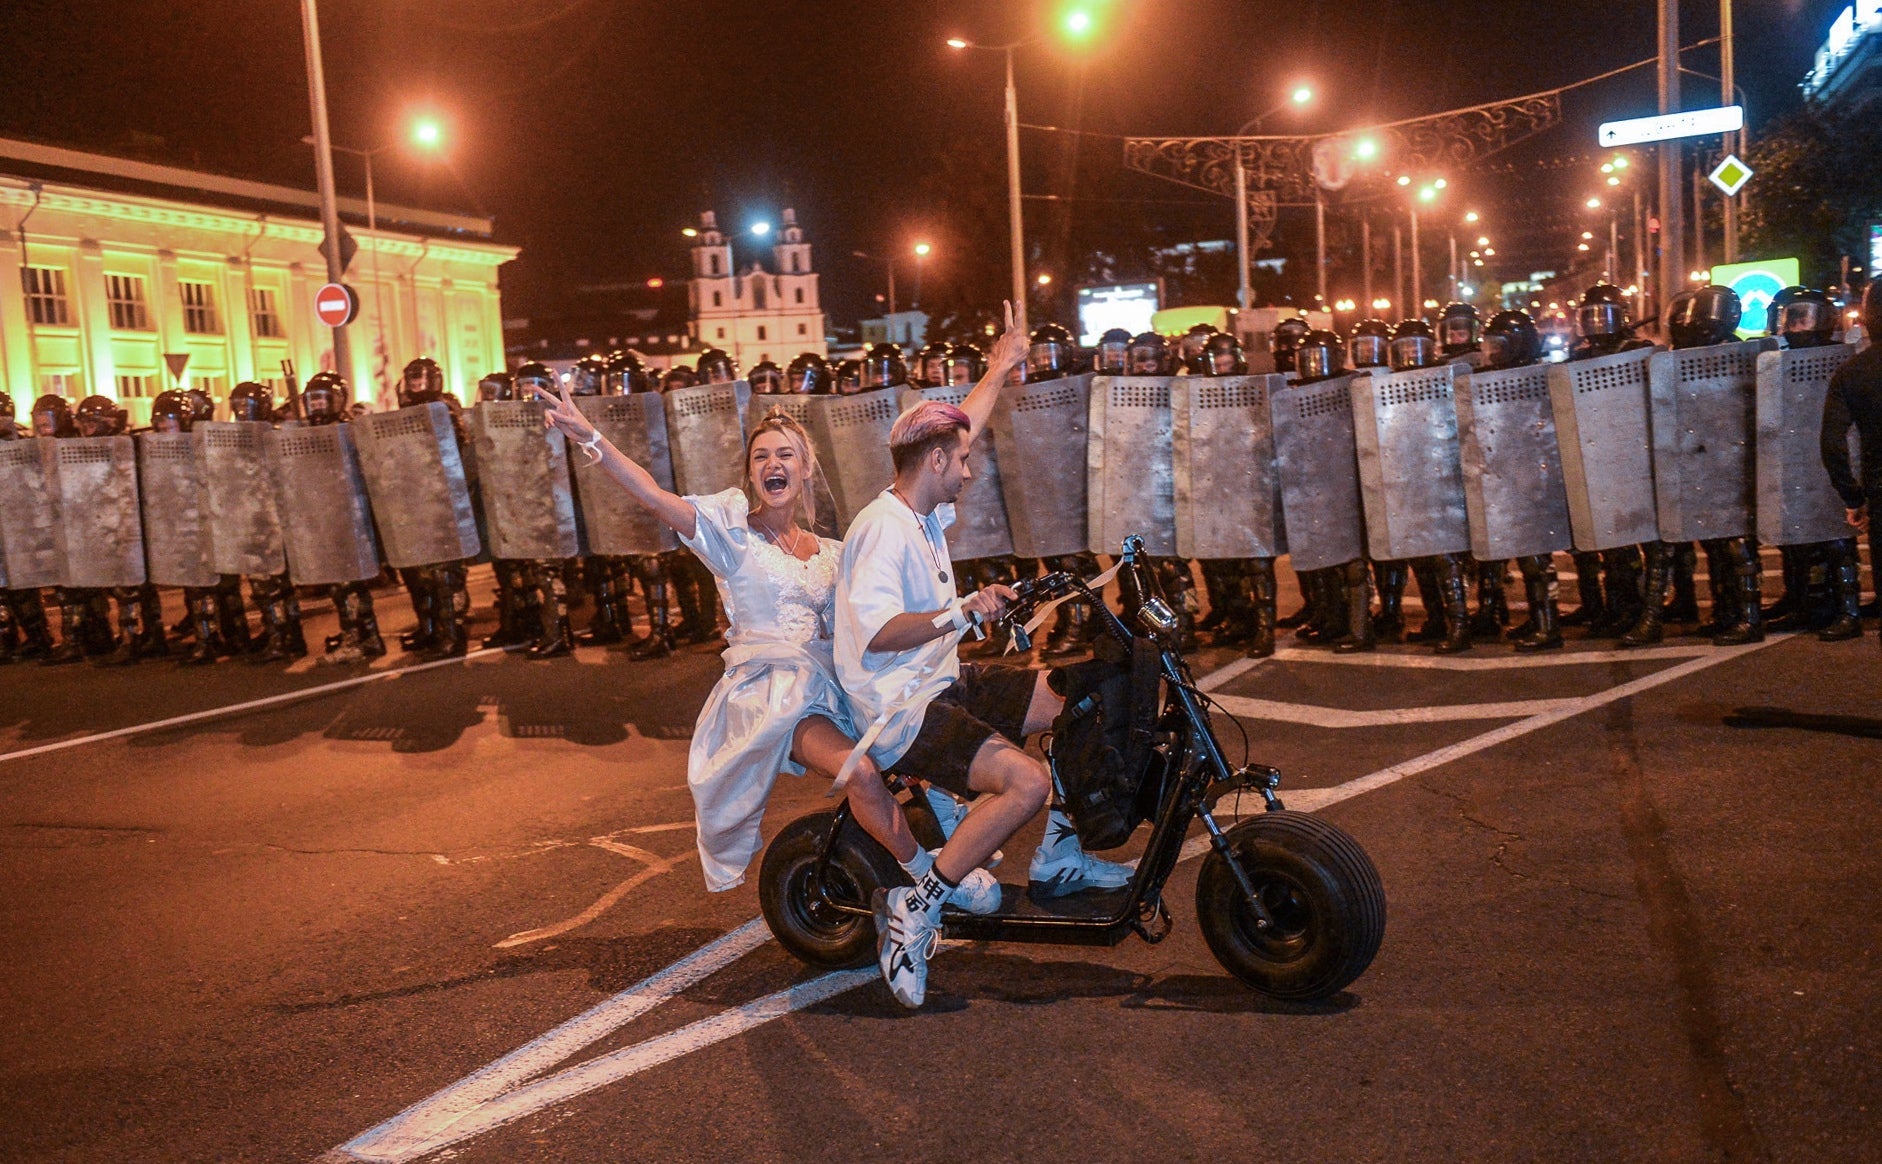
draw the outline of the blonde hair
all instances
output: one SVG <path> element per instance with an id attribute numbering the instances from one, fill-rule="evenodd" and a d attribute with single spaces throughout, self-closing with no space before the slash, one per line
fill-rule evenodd
<path id="1" fill-rule="evenodd" d="M 803 468 L 800 498 L 804 528 L 815 531 L 816 519 L 813 484 L 818 472 L 818 462 L 807 433 L 800 422 L 774 407 L 753 426 L 745 446 L 743 476 L 743 488 L 753 508 L 762 508 L 761 497 L 752 480 L 751 463 L 752 448 L 759 436 L 771 432 L 782 434 L 794 449 Z"/>

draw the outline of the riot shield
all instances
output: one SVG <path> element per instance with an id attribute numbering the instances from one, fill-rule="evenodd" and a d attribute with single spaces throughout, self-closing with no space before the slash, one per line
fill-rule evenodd
<path id="1" fill-rule="evenodd" d="M 573 458 L 574 477 L 589 552 L 605 557 L 663 553 L 680 548 L 674 532 L 631 496 L 597 464 L 592 464 L 579 452 Z M 673 489 L 674 473 L 669 451 L 665 403 L 657 393 L 639 393 L 622 396 L 594 396 L 574 398 L 580 412 L 626 457 L 647 470 L 663 488 Z"/>
<path id="2" fill-rule="evenodd" d="M 1013 554 L 1013 541 L 1007 516 L 1000 470 L 990 431 L 984 428 L 971 447 L 970 469 L 973 474 L 955 503 L 956 519 L 946 532 L 950 557 L 955 562 Z M 919 389 L 905 388 L 901 404 L 905 410 L 926 399 L 959 406 L 971 390 L 972 385 L 946 385 Z"/>
<path id="3" fill-rule="evenodd" d="M 1291 383 L 1272 392 L 1270 399 L 1277 468 L 1281 488 L 1286 539 L 1294 570 L 1307 571 L 1340 565 L 1365 556 L 1366 545 L 1356 451 L 1352 386 L 1359 376 L 1347 375 L 1305 385 Z"/>
<path id="4" fill-rule="evenodd" d="M 1755 464 L 1757 535 L 1766 545 L 1800 545 L 1851 537 L 1857 533 L 1846 522 L 1844 501 L 1833 487 L 1820 455 L 1823 405 L 1831 377 L 1856 350 L 1848 344 L 1821 347 L 1761 353 L 1756 360 L 1756 435 Z M 1853 431 L 1848 437 L 1852 468 L 1857 468 L 1859 447 Z"/>
<path id="5" fill-rule="evenodd" d="M 45 439 L 0 440 L 0 513 L 0 556 L 4 557 L 7 588 L 32 589 L 60 584 L 61 572 L 57 511 L 50 475 L 50 457 L 53 442 Z"/>
<path id="6" fill-rule="evenodd" d="M 1176 556 L 1186 559 L 1237 559 L 1278 556 L 1287 552 L 1270 399 L 1285 384 L 1283 376 L 1269 374 L 1219 377 L 1175 377 L 1171 384 Z"/>
<path id="7" fill-rule="evenodd" d="M 134 442 L 130 435 L 92 438 L 57 438 L 53 440 L 51 481 L 58 517 L 57 533 L 62 562 L 60 582 L 62 586 L 100 588 L 141 585 L 146 579 Z"/>
<path id="8" fill-rule="evenodd" d="M 1756 361 L 1763 344 L 1756 340 L 1654 353 L 1649 362 L 1650 404 L 1657 517 L 1661 539 L 1680 542 L 1751 535 L 1755 526 Z"/>
<path id="9" fill-rule="evenodd" d="M 667 436 L 677 491 L 683 494 L 705 496 L 742 486 L 745 477 L 743 420 L 750 388 L 744 381 L 679 388 L 664 394 Z"/>
<path id="10" fill-rule="evenodd" d="M 482 499 L 491 556 L 505 559 L 560 559 L 576 556 L 579 549 L 574 502 L 565 437 L 544 424 L 545 406 L 537 400 L 484 401 L 470 411 L 470 427 L 478 469 L 477 486 Z M 615 398 L 585 397 L 581 400 Z"/>
<path id="11" fill-rule="evenodd" d="M 212 587 L 219 582 L 210 529 L 204 431 L 167 433 L 147 432 L 136 435 L 144 537 L 148 581 L 161 586 Z"/>
<path id="12" fill-rule="evenodd" d="M 288 569 L 278 505 L 277 484 L 272 458 L 268 455 L 266 436 L 273 426 L 263 422 L 205 422 L 194 427 L 205 436 L 205 481 L 208 492 L 212 555 L 217 570 L 225 574 L 274 576 Z"/>
<path id="13" fill-rule="evenodd" d="M 278 471 L 280 504 L 289 566 L 294 581 L 301 585 L 328 585 L 370 580 L 381 572 L 380 552 L 351 423 L 318 426 L 288 425 L 267 434 L 267 442 Z"/>
<path id="14" fill-rule="evenodd" d="M 1091 373 L 1040 382 L 1004 391 L 994 407 L 990 424 L 1002 472 L 1002 482 L 1015 554 L 1026 557 L 1054 557 L 1084 552 L 1089 548 L 1087 435 L 1090 418 Z"/>
<path id="15" fill-rule="evenodd" d="M 1128 535 L 1142 536 L 1148 554 L 1166 558 L 1176 553 L 1175 491 L 1172 432 L 1171 377 L 1096 375 L 1090 385 L 1087 451 L 1088 501 L 1088 549 L 1095 553 L 1116 553 Z"/>
<path id="16" fill-rule="evenodd" d="M 795 420 L 811 437 L 811 446 L 818 463 L 810 484 L 815 517 L 815 532 L 821 537 L 840 539 L 844 528 L 838 524 L 836 505 L 812 428 L 811 403 L 814 397 L 798 394 L 764 394 L 749 410 L 749 419 L 754 426 L 767 415 L 776 412 Z"/>
<path id="17" fill-rule="evenodd" d="M 1650 542 L 1659 539 L 1653 475 L 1653 455 L 1648 398 L 1650 348 L 1549 366 L 1549 386 L 1568 500 L 1574 548 L 1584 551 L 1604 550 Z"/>
<path id="18" fill-rule="evenodd" d="M 1356 446 L 1369 551 L 1373 560 L 1401 560 L 1468 551 L 1471 533 L 1466 507 L 1455 398 L 1458 364 L 1398 372 L 1376 371 L 1355 379 L 1352 391 Z"/>
<path id="19" fill-rule="evenodd" d="M 845 396 L 811 396 L 810 400 L 811 434 L 832 495 L 838 528 L 846 530 L 857 513 L 894 482 L 894 468 L 888 445 L 888 435 L 900 411 L 897 388 L 881 388 Z"/>
<path id="20" fill-rule="evenodd" d="M 388 562 L 398 569 L 476 558 L 481 551 L 471 497 L 448 405 L 438 402 L 379 413 L 367 413 L 352 423 L 360 465 Z"/>
<path id="21" fill-rule="evenodd" d="M 1455 398 L 1471 553 L 1484 562 L 1570 550 L 1572 543 L 1567 498 L 1549 390 L 1547 365 L 1472 372 L 1458 379 Z"/>

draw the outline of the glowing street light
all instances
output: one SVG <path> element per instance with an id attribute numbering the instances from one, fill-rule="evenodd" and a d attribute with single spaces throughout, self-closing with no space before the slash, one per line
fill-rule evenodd
<path id="1" fill-rule="evenodd" d="M 1314 92 L 1309 86 L 1299 85 L 1291 92 L 1290 98 L 1295 105 L 1306 105 L 1314 99 Z"/>
<path id="2" fill-rule="evenodd" d="M 965 49 L 969 46 L 969 42 L 962 38 L 956 37 L 947 39 L 946 45 L 952 49 L 961 50 Z"/>
<path id="3" fill-rule="evenodd" d="M 1041 272 L 1036 279 L 1037 284 L 1042 287 L 1050 285 L 1054 279 L 1049 273 Z"/>
<path id="4" fill-rule="evenodd" d="M 1379 152 L 1379 146 L 1377 141 L 1370 137 L 1362 137 L 1355 142 L 1353 152 L 1357 159 L 1369 161 L 1377 157 Z"/>
<path id="5" fill-rule="evenodd" d="M 1402 187 L 1410 186 L 1411 180 L 1408 175 L 1400 175 L 1396 180 L 1396 184 Z"/>
<path id="6" fill-rule="evenodd" d="M 1070 9 L 1063 18 L 1062 23 L 1065 32 L 1074 39 L 1082 39 L 1092 31 L 1095 22 L 1090 9 L 1081 6 Z"/>
<path id="7" fill-rule="evenodd" d="M 1464 217 L 1464 221 L 1468 224 L 1474 224 L 1478 222 L 1480 218 L 1479 214 L 1474 211 L 1468 211 Z"/>
<path id="8" fill-rule="evenodd" d="M 762 220 L 752 224 L 749 231 L 755 236 L 763 237 L 769 233 L 771 229 L 771 224 L 767 221 Z"/>
<path id="9" fill-rule="evenodd" d="M 425 116 L 416 120 L 412 127 L 412 139 L 415 144 L 427 149 L 434 149 L 440 146 L 444 136 L 442 124 L 436 117 Z"/>
<path id="10" fill-rule="evenodd" d="M 919 242 L 913 246 L 913 253 L 918 257 L 924 257 L 931 253 L 932 248 L 930 244 L 926 242 Z"/>
<path id="11" fill-rule="evenodd" d="M 1371 306 L 1376 311 L 1385 312 L 1390 311 L 1393 302 L 1388 298 L 1380 297 L 1373 300 Z"/>
<path id="12" fill-rule="evenodd" d="M 1588 209 L 1597 210 L 1601 208 L 1602 203 L 1599 197 L 1590 197 L 1585 204 Z"/>
<path id="13" fill-rule="evenodd" d="M 1418 197 L 1421 202 L 1429 203 L 1435 200 L 1441 187 L 1441 183 L 1424 186 L 1418 192 Z"/>
<path id="14" fill-rule="evenodd" d="M 696 238 L 699 232 L 696 228 L 690 227 L 686 227 L 681 229 L 681 234 L 687 238 Z"/>

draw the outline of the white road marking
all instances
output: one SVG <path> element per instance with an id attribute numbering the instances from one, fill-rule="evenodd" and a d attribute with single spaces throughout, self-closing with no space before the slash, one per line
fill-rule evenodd
<path id="1" fill-rule="evenodd" d="M 697 827 L 695 820 L 689 820 L 652 825 L 640 826 L 629 828 L 621 831 L 633 834 L 642 834 L 682 830 L 691 830 Z M 685 784 L 677 787 L 687 787 Z"/>
<path id="2" fill-rule="evenodd" d="M 481 1106 L 509 1092 L 768 942 L 772 938 L 762 919 L 754 919 L 628 989 L 617 994 L 337 1148 L 329 1156 L 337 1160 L 406 1161 L 441 1147 L 457 1138 L 441 1139 L 453 1125 Z"/>
<path id="3" fill-rule="evenodd" d="M 1273 657 L 1276 661 L 1357 666 L 1464 671 L 1522 669 L 1537 667 L 1591 665 L 1685 658 L 1706 655 L 1718 649 L 1707 643 L 1633 649 L 1591 650 L 1562 650 L 1533 654 L 1443 656 L 1426 653 L 1415 654 L 1381 651 L 1344 654 L 1300 648 L 1278 649 Z"/>
<path id="4" fill-rule="evenodd" d="M 384 680 L 393 679 L 441 667 L 461 664 L 484 656 L 503 653 L 507 648 L 489 648 L 471 651 L 461 657 L 394 667 L 361 676 L 245 702 L 201 711 L 0 754 L 0 763 L 21 759 L 112 739 L 121 738 L 283 704 Z"/>
<path id="5" fill-rule="evenodd" d="M 1319 728 L 1342 729 L 1471 720 L 1526 717 L 1538 715 L 1575 701 L 1570 699 L 1554 699 L 1424 706 L 1420 707 L 1356 710 L 1228 695 L 1215 695 L 1213 700 L 1230 714 L 1246 719 L 1282 722 Z"/>
<path id="6" fill-rule="evenodd" d="M 876 980 L 874 968 L 833 972 L 528 1083 L 532 1077 L 761 945 L 771 936 L 756 918 L 700 950 L 324 1155 L 325 1164 L 402 1164 L 727 1039 Z M 1721 649 L 1594 695 L 1584 697 L 1456 744 L 1327 789 L 1298 790 L 1284 795 L 1291 808 L 1313 811 L 1389 785 L 1397 781 L 1771 645 L 1789 636 L 1774 636 L 1761 644 Z M 1245 672 L 1259 661 L 1241 659 L 1199 681 L 1206 687 Z M 1205 835 L 1189 839 L 1180 853 L 1183 861 L 1207 853 L 1212 841 Z"/>

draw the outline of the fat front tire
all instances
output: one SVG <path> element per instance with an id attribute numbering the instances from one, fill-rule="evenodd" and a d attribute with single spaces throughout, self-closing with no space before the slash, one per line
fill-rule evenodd
<path id="1" fill-rule="evenodd" d="M 1330 823 L 1306 813 L 1278 810 L 1245 821 L 1224 833 L 1231 850 L 1274 922 L 1263 931 L 1223 853 L 1212 848 L 1200 871 L 1196 895 L 1198 919 L 1211 952 L 1223 967 L 1252 989 L 1277 999 L 1300 1001 L 1322 1000 L 1345 988 L 1367 969 L 1381 944 L 1387 908 L 1379 874 L 1355 839 Z"/>
<path id="2" fill-rule="evenodd" d="M 876 956 L 876 937 L 873 920 L 867 913 L 874 889 L 910 884 L 900 867 L 852 818 L 847 820 L 828 865 L 818 867 L 835 814 L 820 812 L 800 818 L 785 827 L 767 847 L 759 872 L 759 895 L 762 913 L 773 935 L 793 956 L 812 966 L 829 969 L 855 968 L 871 964 Z M 830 901 L 854 906 L 866 912 L 861 916 L 831 908 Z"/>

